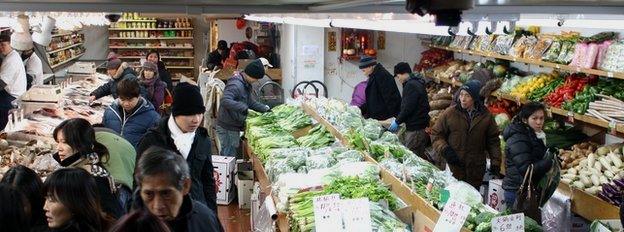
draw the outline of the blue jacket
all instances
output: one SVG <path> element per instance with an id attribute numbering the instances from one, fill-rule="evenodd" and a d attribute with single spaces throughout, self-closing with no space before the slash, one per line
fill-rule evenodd
<path id="1" fill-rule="evenodd" d="M 221 99 L 217 119 L 217 125 L 229 131 L 243 131 L 245 126 L 245 122 L 247 115 L 249 109 L 260 112 L 265 112 L 268 110 L 266 105 L 257 102 L 252 99 L 251 94 L 252 88 L 250 84 L 244 81 L 241 74 L 237 74 L 228 80 L 228 81 Z"/>
<path id="2" fill-rule="evenodd" d="M 111 129 L 118 133 L 136 148 L 140 140 L 147 131 L 158 124 L 160 117 L 158 113 L 155 110 L 151 103 L 150 103 L 141 97 L 134 112 L 128 116 L 126 116 L 124 111 L 117 101 L 114 101 L 105 111 L 103 119 L 103 123 L 106 127 Z"/>

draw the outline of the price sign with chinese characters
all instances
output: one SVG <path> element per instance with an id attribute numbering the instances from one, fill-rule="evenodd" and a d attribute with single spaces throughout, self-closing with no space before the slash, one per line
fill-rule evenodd
<path id="1" fill-rule="evenodd" d="M 460 231 L 470 211 L 470 206 L 457 201 L 453 199 L 450 199 L 445 206 L 441 215 L 437 222 L 433 231 L 436 232 L 453 232 Z"/>
<path id="2" fill-rule="evenodd" d="M 340 196 L 337 194 L 328 195 L 320 196 L 313 198 L 313 207 L 314 211 L 315 227 L 317 231 L 342 231 L 342 226 L 341 203 Z"/>
<path id="3" fill-rule="evenodd" d="M 342 206 L 341 210 L 345 228 L 344 232 L 372 232 L 369 200 L 366 198 L 361 198 L 357 199 L 350 199 L 342 200 Z"/>
<path id="4" fill-rule="evenodd" d="M 497 217 L 493 218 L 491 222 L 492 226 L 492 232 L 523 232 L 524 230 L 524 214 L 522 213 L 517 213 L 519 214 L 514 214 L 505 216 Z"/>

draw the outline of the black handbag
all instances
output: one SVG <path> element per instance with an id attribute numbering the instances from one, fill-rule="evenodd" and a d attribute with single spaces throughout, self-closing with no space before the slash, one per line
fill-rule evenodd
<path id="1" fill-rule="evenodd" d="M 533 165 L 531 164 L 527 170 L 524 177 L 523 181 L 519 189 L 518 188 L 516 199 L 511 210 L 513 214 L 514 213 L 523 213 L 527 216 L 533 219 L 541 224 L 540 200 L 541 192 L 537 186 L 533 184 Z"/>

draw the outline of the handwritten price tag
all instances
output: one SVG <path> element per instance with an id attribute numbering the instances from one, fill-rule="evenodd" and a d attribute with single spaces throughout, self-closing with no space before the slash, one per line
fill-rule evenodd
<path id="1" fill-rule="evenodd" d="M 372 230 L 370 212 L 370 207 L 368 198 L 361 198 L 357 199 L 350 199 L 342 200 L 342 206 L 341 210 L 345 228 L 344 232 L 371 232 Z"/>
<path id="2" fill-rule="evenodd" d="M 548 118 L 552 118 L 552 112 L 549 107 L 548 109 L 547 107 L 546 113 Z"/>
<path id="3" fill-rule="evenodd" d="M 492 224 L 492 232 L 524 232 L 524 214 L 522 213 L 517 213 L 519 214 L 514 214 L 505 216 L 497 217 L 493 218 L 491 222 Z"/>
<path id="4" fill-rule="evenodd" d="M 470 206 L 457 201 L 453 199 L 450 199 L 445 206 L 443 211 L 435 226 L 433 232 L 453 232 L 460 231 L 470 211 Z"/>
<path id="5" fill-rule="evenodd" d="M 341 231 L 343 227 L 342 226 L 341 203 L 339 194 L 332 194 L 328 195 L 320 196 L 313 198 L 313 203 L 315 224 L 315 228 L 319 231 Z"/>

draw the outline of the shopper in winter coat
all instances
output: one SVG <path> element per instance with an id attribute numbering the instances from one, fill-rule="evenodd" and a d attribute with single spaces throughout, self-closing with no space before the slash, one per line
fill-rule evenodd
<path id="1" fill-rule="evenodd" d="M 409 64 L 402 62 L 394 66 L 394 73 L 403 85 L 403 94 L 401 102 L 401 110 L 399 114 L 389 127 L 389 131 L 393 132 L 397 132 L 400 124 L 405 123 L 406 127 L 403 144 L 413 152 L 422 158 L 428 159 L 425 153 L 425 147 L 428 143 L 429 137 L 425 130 L 429 123 L 430 118 L 429 115 L 430 108 L 425 83 L 421 75 L 413 73 Z"/>
<path id="2" fill-rule="evenodd" d="M 43 209 L 45 199 L 44 198 L 43 183 L 41 179 L 34 170 L 22 165 L 18 165 L 10 168 L 4 175 L 0 183 L 10 185 L 23 194 L 30 206 L 30 224 L 29 222 L 31 232 L 46 231 L 47 227 L 48 229 L 45 213 Z M 0 199 L 1 202 L 9 202 L 8 199 Z M 18 231 L 7 228 L 2 228 L 8 231 Z M 0 220 L 0 225 L 6 225 Z M 0 216 L 1 219 L 4 216 Z"/>
<path id="3" fill-rule="evenodd" d="M 366 100 L 366 88 L 368 81 L 368 79 L 357 84 L 354 89 L 352 96 L 352 99 L 350 105 L 354 106 L 361 107 L 365 104 Z"/>
<path id="4" fill-rule="evenodd" d="M 161 120 L 158 126 L 149 130 L 141 140 L 137 148 L 137 158 L 139 159 L 143 152 L 153 146 L 164 148 L 175 152 L 185 158 L 191 170 L 191 178 L 192 182 L 191 191 L 191 197 L 196 200 L 204 204 L 216 212 L 217 211 L 216 200 L 216 185 L 213 174 L 214 168 L 212 162 L 210 138 L 208 136 L 208 131 L 200 125 L 204 116 L 205 108 L 199 88 L 188 83 L 180 83 L 175 87 L 172 106 L 172 115 Z"/>
<path id="5" fill-rule="evenodd" d="M 115 183 L 108 170 L 104 168 L 101 160 L 108 160 L 108 152 L 105 146 L 96 141 L 94 129 L 86 119 L 76 118 L 63 121 L 54 129 L 53 134 L 54 138 L 57 143 L 57 148 L 58 152 L 52 156 L 62 167 L 72 167 L 84 169 L 92 175 L 97 185 L 95 191 L 97 191 L 100 199 L 100 204 L 104 212 L 109 216 L 115 219 L 121 217 L 124 213 L 119 200 L 116 194 L 116 188 Z"/>
<path id="6" fill-rule="evenodd" d="M 210 70 L 214 70 L 216 66 L 217 69 L 222 69 L 224 61 L 226 60 L 229 54 L 229 51 L 227 42 L 223 40 L 219 40 L 221 41 L 218 41 L 217 49 L 216 49 L 210 53 L 209 54 L 206 63 L 206 68 Z"/>
<path id="7" fill-rule="evenodd" d="M 470 80 L 463 85 L 460 89 L 459 96 L 456 100 L 455 105 L 448 108 L 441 114 L 432 130 L 432 139 L 433 147 L 436 153 L 442 156 L 451 169 L 453 176 L 459 180 L 467 182 L 478 189 L 481 185 L 486 169 L 486 154 L 489 154 L 490 162 L 490 172 L 494 174 L 498 175 L 500 170 L 501 154 L 498 128 L 493 117 L 482 102 L 479 93 L 482 84 L 476 80 Z"/>
<path id="8" fill-rule="evenodd" d="M 139 210 L 146 210 L 166 222 L 170 229 L 175 232 L 221 232 L 223 229 L 216 215 L 216 211 L 211 210 L 201 203 L 189 195 L 193 187 L 192 179 L 193 167 L 180 156 L 171 151 L 153 147 L 144 152 L 137 163 L 136 177 L 138 189 L 135 199 L 134 209 Z M 161 198 L 168 197 L 164 201 Z M 168 196 L 163 196 L 165 192 Z"/>
<path id="9" fill-rule="evenodd" d="M 108 216 L 103 212 L 104 208 L 100 203 L 97 190 L 97 182 L 88 171 L 80 168 L 63 168 L 52 173 L 44 182 L 44 192 L 46 196 L 45 203 L 43 208 L 46 214 L 48 226 L 51 232 L 101 232 L 107 230 L 114 220 Z"/>
<path id="10" fill-rule="evenodd" d="M 9 112 L 14 108 L 13 102 L 27 91 L 26 71 L 19 53 L 11 47 L 11 37 L 8 35 L 3 33 L 0 37 L 0 52 L 4 57 L 0 69 L 0 130 L 4 130 L 8 121 Z"/>
<path id="11" fill-rule="evenodd" d="M 144 62 L 139 78 L 141 82 L 141 86 L 145 87 L 147 94 L 147 100 L 155 107 L 156 111 L 160 111 L 161 106 L 164 102 L 165 92 L 168 85 L 160 79 L 157 64 L 150 62 Z"/>
<path id="12" fill-rule="evenodd" d="M 126 211 L 128 210 L 132 197 L 132 190 L 134 185 L 133 177 L 136 159 L 136 152 L 134 146 L 116 132 L 103 126 L 98 126 L 94 125 L 94 129 L 96 134 L 96 141 L 102 144 L 107 148 L 109 155 L 108 161 L 104 163 L 104 167 L 109 171 L 116 184 L 119 198 L 122 208 Z"/>
<path id="13" fill-rule="evenodd" d="M 126 79 L 119 82 L 117 87 L 119 98 L 110 105 L 104 112 L 103 123 L 106 127 L 111 129 L 118 133 L 134 146 L 136 147 L 143 136 L 150 128 L 156 126 L 160 120 L 160 116 L 155 110 L 151 103 L 140 96 L 140 85 L 136 79 Z"/>
<path id="14" fill-rule="evenodd" d="M 240 143 L 240 132 L 244 131 L 245 123 L 249 109 L 260 112 L 266 112 L 270 110 L 269 106 L 254 101 L 251 96 L 251 84 L 264 77 L 265 71 L 262 62 L 258 58 L 246 66 L 243 72 L 237 73 L 229 79 L 225 88 L 218 112 L 216 129 L 221 146 L 220 155 L 225 156 L 235 156 Z"/>
<path id="15" fill-rule="evenodd" d="M 523 106 L 522 108 L 511 124 L 504 129 L 503 137 L 506 141 L 505 154 L 506 175 L 503 180 L 503 188 L 505 191 L 505 200 L 511 209 L 516 198 L 516 193 L 520 187 L 529 166 L 533 164 L 533 183 L 536 184 L 550 169 L 552 165 L 552 159 L 544 159 L 547 149 L 545 145 L 543 127 L 546 108 L 540 103 L 534 101 Z"/>
<path id="16" fill-rule="evenodd" d="M 112 95 L 114 99 L 118 97 L 117 90 L 117 86 L 120 81 L 126 79 L 136 79 L 137 75 L 135 71 L 127 63 L 123 62 L 118 58 L 116 56 L 112 56 L 107 63 L 107 71 L 108 75 L 113 79 L 94 90 L 90 95 L 90 102 L 106 96 Z M 146 92 L 144 88 L 141 87 L 141 95 L 145 96 Z"/>
<path id="17" fill-rule="evenodd" d="M 161 81 L 165 82 L 168 90 L 173 92 L 173 87 L 171 75 L 167 69 L 166 69 L 165 65 L 161 60 L 161 58 L 159 52 L 155 50 L 153 50 L 148 53 L 146 57 L 147 61 L 151 62 L 157 65 L 158 69 L 158 75 Z"/>
<path id="18" fill-rule="evenodd" d="M 377 63 L 376 59 L 371 57 L 363 57 L 360 61 L 359 67 L 369 79 L 365 91 L 366 99 L 364 104 L 360 108 L 364 117 L 379 120 L 385 120 L 392 117 L 396 117 L 400 111 L 401 103 L 401 96 L 399 90 L 393 77 L 382 65 Z"/>

